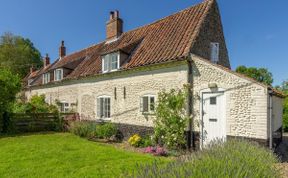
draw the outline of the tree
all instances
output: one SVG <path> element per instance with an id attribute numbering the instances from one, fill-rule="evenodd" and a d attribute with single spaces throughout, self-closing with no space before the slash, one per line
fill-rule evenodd
<path id="1" fill-rule="evenodd" d="M 21 90 L 21 86 L 20 79 L 17 75 L 12 74 L 12 72 L 7 69 L 0 69 L 0 118 L 4 112 L 8 110 L 11 105 L 15 100 L 16 98 L 16 94 Z"/>
<path id="2" fill-rule="evenodd" d="M 285 132 L 288 132 L 288 98 L 287 96 L 284 100 L 283 107 L 283 128 Z M 279 90 L 281 90 L 284 94 L 288 95 L 288 80 L 287 80 L 283 82 L 281 86 L 280 86 L 275 87 Z"/>
<path id="3" fill-rule="evenodd" d="M 27 75 L 31 66 L 38 68 L 42 66 L 41 54 L 40 53 L 34 46 L 32 42 L 28 39 L 24 39 L 24 38 L 20 36 L 16 36 L 11 33 L 3 33 L 5 34 L 0 37 L 0 68 L 5 68 L 10 69 L 12 73 L 17 74 L 18 74 L 20 78 L 22 78 Z"/>
<path id="4" fill-rule="evenodd" d="M 265 68 L 247 67 L 243 66 L 239 66 L 236 68 L 236 72 L 243 74 L 256 80 L 260 82 L 265 84 L 270 85 L 273 83 L 273 78 L 272 73 L 268 71 L 269 70 Z"/>

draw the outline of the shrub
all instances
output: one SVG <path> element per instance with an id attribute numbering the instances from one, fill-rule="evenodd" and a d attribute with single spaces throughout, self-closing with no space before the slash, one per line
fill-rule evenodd
<path id="1" fill-rule="evenodd" d="M 187 127 L 187 123 L 188 119 L 185 115 L 185 110 L 186 100 L 187 96 L 185 92 L 181 90 L 177 91 L 173 89 L 168 92 L 163 91 L 159 93 L 158 98 L 158 104 L 156 109 L 155 132 L 154 134 L 155 142 L 161 145 L 163 144 L 167 147 L 171 149 L 178 149 L 183 147 L 186 143 L 184 135 L 185 129 Z"/>
<path id="2" fill-rule="evenodd" d="M 151 138 L 152 137 L 146 136 L 142 138 L 140 142 L 140 145 L 138 146 L 142 147 L 146 147 L 154 145 L 153 144 Z"/>
<path id="3" fill-rule="evenodd" d="M 128 139 L 129 144 L 135 147 L 139 147 L 141 143 L 141 137 L 137 134 L 135 134 Z"/>
<path id="4" fill-rule="evenodd" d="M 77 121 L 79 122 L 72 122 L 69 128 L 69 131 L 72 133 L 81 137 L 85 137 L 87 138 L 95 136 L 96 130 L 96 125 L 95 123 L 83 122 Z"/>
<path id="5" fill-rule="evenodd" d="M 30 102 L 25 103 L 21 102 L 15 102 L 12 107 L 13 114 L 14 113 L 58 113 L 58 107 L 55 105 L 49 104 L 45 102 L 45 95 L 33 95 L 29 101 Z"/>
<path id="6" fill-rule="evenodd" d="M 104 123 L 106 124 L 98 125 L 96 127 L 96 137 L 103 139 L 109 139 L 113 136 L 116 136 L 117 132 L 118 131 L 116 126 L 114 125 L 116 124 L 110 123 Z"/>
<path id="7" fill-rule="evenodd" d="M 275 166 L 278 160 L 271 151 L 256 144 L 253 144 L 246 141 L 232 140 L 225 143 L 215 143 L 208 149 L 202 150 L 197 153 L 190 155 L 169 163 L 164 166 L 159 166 L 158 162 L 147 165 L 139 165 L 136 172 L 131 176 L 128 173 L 126 177 L 152 178 L 155 177 L 197 177 L 216 177 L 214 178 L 231 177 L 279 177 L 279 173 Z M 150 147 L 147 151 L 155 151 L 155 147 L 154 149 Z"/>

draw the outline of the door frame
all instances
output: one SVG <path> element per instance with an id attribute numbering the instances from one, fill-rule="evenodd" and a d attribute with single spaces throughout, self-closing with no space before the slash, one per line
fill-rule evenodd
<path id="1" fill-rule="evenodd" d="M 224 139 L 228 138 L 227 137 L 227 128 L 226 129 L 227 121 L 227 117 L 226 119 L 227 112 L 226 108 L 227 103 L 226 96 L 226 90 L 222 88 L 208 88 L 200 91 L 200 149 L 202 149 L 204 144 L 203 133 L 204 130 L 203 126 L 204 120 L 203 115 L 204 117 L 203 112 L 204 107 L 203 104 L 203 95 L 206 94 L 223 93 L 223 108 L 224 112 L 223 119 L 222 125 L 223 123 L 223 132 L 226 133 L 224 136 Z"/>

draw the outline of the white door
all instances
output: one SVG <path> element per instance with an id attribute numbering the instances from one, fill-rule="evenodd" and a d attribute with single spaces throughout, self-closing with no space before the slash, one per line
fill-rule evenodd
<path id="1" fill-rule="evenodd" d="M 208 144 L 212 141 L 218 139 L 226 139 L 226 128 L 225 107 L 225 101 L 224 92 L 218 92 L 214 93 L 202 93 L 202 130 L 201 134 L 202 146 L 204 146 Z"/>

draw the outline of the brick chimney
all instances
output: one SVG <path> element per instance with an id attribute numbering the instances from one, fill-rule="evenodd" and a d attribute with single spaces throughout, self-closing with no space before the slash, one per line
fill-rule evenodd
<path id="1" fill-rule="evenodd" d="M 118 37 L 122 34 L 123 30 L 123 22 L 119 15 L 119 11 L 115 10 L 116 11 L 111 11 L 110 14 L 110 18 L 108 22 L 106 24 L 106 40 L 110 40 Z"/>
<path id="2" fill-rule="evenodd" d="M 43 60 L 44 66 L 45 69 L 50 63 L 50 59 L 47 53 Z"/>
<path id="3" fill-rule="evenodd" d="M 33 64 L 30 68 L 30 73 L 31 75 L 34 71 L 34 67 Z"/>
<path id="4" fill-rule="evenodd" d="M 61 46 L 59 48 L 59 57 L 60 59 L 66 55 L 66 47 L 64 46 L 64 42 L 62 39 L 61 44 Z"/>

